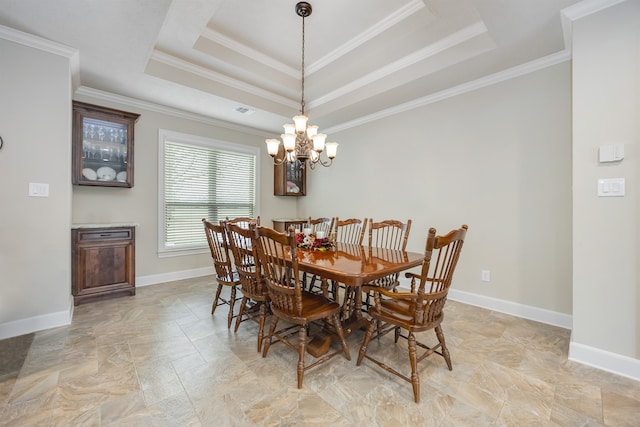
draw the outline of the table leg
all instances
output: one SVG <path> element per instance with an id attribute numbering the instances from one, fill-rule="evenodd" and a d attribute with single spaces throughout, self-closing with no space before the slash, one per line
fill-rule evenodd
<path id="1" fill-rule="evenodd" d="M 347 291 L 343 305 L 349 308 L 349 312 L 345 313 L 344 318 L 341 322 L 345 339 L 353 333 L 353 331 L 360 329 L 366 329 L 369 323 L 367 319 L 363 317 L 361 312 L 362 302 L 361 287 L 357 286 L 346 286 Z M 326 321 L 320 332 L 313 337 L 307 344 L 307 352 L 315 357 L 320 357 L 328 352 L 333 341 L 339 340 L 339 337 L 332 324 Z"/>

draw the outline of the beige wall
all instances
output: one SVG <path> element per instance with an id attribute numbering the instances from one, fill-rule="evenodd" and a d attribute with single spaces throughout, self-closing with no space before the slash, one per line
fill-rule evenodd
<path id="1" fill-rule="evenodd" d="M 180 117 L 156 111 L 152 106 L 124 98 L 120 98 L 121 102 L 83 95 L 79 95 L 74 98 L 81 101 L 134 112 L 141 115 L 135 126 L 135 184 L 133 188 L 107 188 L 84 186 L 73 186 L 73 223 L 94 223 L 129 222 L 138 224 L 136 231 L 136 276 L 140 281 L 148 283 L 167 280 L 167 273 L 184 272 L 188 274 L 202 274 L 194 271 L 203 268 L 212 269 L 211 257 L 207 252 L 197 255 L 180 256 L 159 258 L 157 253 L 158 239 L 158 129 L 162 129 L 247 145 L 257 146 L 261 149 L 259 182 L 260 186 L 260 214 L 265 224 L 269 224 L 272 217 L 285 217 L 296 216 L 296 200 L 273 197 L 273 168 L 264 143 L 264 135 L 237 131 L 210 124 L 205 119 L 199 120 Z"/>
<path id="2" fill-rule="evenodd" d="M 534 307 L 570 314 L 572 309 L 571 230 L 571 124 L 570 63 L 564 63 L 543 70 L 332 135 L 331 139 L 339 140 L 339 155 L 332 168 L 311 172 L 319 177 L 310 181 L 308 197 L 301 201 L 301 214 L 407 219 L 411 218 L 413 223 L 408 249 L 423 251 L 428 228 L 433 226 L 441 233 L 467 222 L 469 230 L 454 283 L 456 289 Z M 491 270 L 491 282 L 483 284 L 480 280 L 482 269 Z"/>
<path id="3" fill-rule="evenodd" d="M 71 87 L 69 58 L 0 39 L 0 134 L 5 142 L 0 155 L 0 338 L 67 323 L 70 318 L 70 273 L 71 167 L 70 144 L 71 114 L 70 109 Z M 29 183 L 49 183 L 49 198 L 28 197 Z"/>
<path id="4" fill-rule="evenodd" d="M 260 215 L 267 226 L 272 218 L 314 215 L 414 219 L 409 249 L 422 252 L 427 227 L 434 226 L 441 232 L 468 222 L 470 230 L 453 288 L 483 297 L 573 316 L 572 353 L 585 347 L 613 356 L 614 363 L 629 363 L 622 371 L 637 372 L 640 349 L 640 297 L 638 277 L 640 230 L 637 223 L 640 202 L 635 190 L 640 183 L 635 158 L 640 132 L 640 69 L 639 2 L 630 0 L 573 22 L 574 63 L 565 63 L 332 135 L 341 144 L 335 166 L 308 172 L 308 196 L 300 199 L 273 196 L 272 164 L 263 147 L 264 136 L 227 128 L 180 113 L 176 116 L 140 102 L 111 96 L 76 95 L 79 100 L 142 113 L 136 128 L 136 184 L 132 190 L 70 186 L 70 109 L 69 59 L 0 39 L 2 62 L 0 69 L 0 130 L 7 146 L 0 152 L 0 194 L 3 208 L 0 213 L 0 338 L 64 323 L 70 308 L 70 226 L 72 222 L 138 222 L 137 277 L 150 283 L 178 272 L 198 272 L 211 266 L 207 255 L 157 258 L 157 130 L 161 128 L 262 147 Z M 599 177 L 626 177 L 627 197 L 615 199 L 595 198 L 595 182 Z M 605 167 L 596 163 L 598 145 L 623 141 L 627 153 L 623 163 Z M 45 199 L 26 197 L 28 182 L 49 182 L 51 195 Z M 492 270 L 492 282 L 482 284 L 479 273 L 484 269 Z M 614 370 L 611 366 L 583 358 L 586 362 Z"/>
<path id="5" fill-rule="evenodd" d="M 574 325 L 572 337 L 572 349 L 580 350 L 584 346 L 640 359 L 640 318 L 638 260 L 639 238 L 638 157 L 640 136 L 640 1 L 628 1 L 574 22 L 573 103 L 574 259 Z M 611 198 L 596 197 L 596 182 L 598 178 L 626 178 L 626 196 Z M 613 143 L 625 144 L 625 159 L 613 164 L 598 164 L 597 159 L 599 146 Z"/>

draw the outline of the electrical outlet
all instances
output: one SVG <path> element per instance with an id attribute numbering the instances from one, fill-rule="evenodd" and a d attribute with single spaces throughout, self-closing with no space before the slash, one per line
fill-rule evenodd
<path id="1" fill-rule="evenodd" d="M 484 282 L 490 282 L 491 278 L 491 272 L 488 270 L 482 270 L 481 273 L 481 280 Z"/>

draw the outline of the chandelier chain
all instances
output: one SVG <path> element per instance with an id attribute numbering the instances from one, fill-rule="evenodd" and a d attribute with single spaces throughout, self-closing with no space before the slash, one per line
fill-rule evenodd
<path id="1" fill-rule="evenodd" d="M 305 18 L 306 17 L 302 16 L 302 52 L 301 59 L 302 57 L 301 72 L 302 70 L 301 79 L 301 91 L 302 95 L 301 100 L 301 114 L 304 115 L 305 107 L 304 95 L 305 81 Z"/>

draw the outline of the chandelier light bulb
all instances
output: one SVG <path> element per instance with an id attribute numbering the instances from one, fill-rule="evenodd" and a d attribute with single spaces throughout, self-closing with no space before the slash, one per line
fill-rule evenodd
<path id="1" fill-rule="evenodd" d="M 312 125 L 314 126 L 308 126 L 307 129 L 307 135 L 308 139 L 313 139 L 313 138 L 318 132 L 318 126 Z"/>
<path id="2" fill-rule="evenodd" d="M 284 125 L 283 125 L 285 132 L 283 133 L 288 134 L 295 134 L 296 131 L 295 126 L 294 124 L 286 124 Z"/>
<path id="3" fill-rule="evenodd" d="M 296 132 L 303 132 L 306 130 L 307 126 L 308 116 L 304 115 L 297 115 L 299 116 L 294 116 L 293 119 L 295 123 L 295 128 Z"/>
<path id="4" fill-rule="evenodd" d="M 337 148 L 339 144 L 335 142 L 327 142 L 325 145 L 327 157 L 331 159 L 335 158 L 337 154 Z"/>
<path id="5" fill-rule="evenodd" d="M 320 133 L 316 134 L 313 138 L 313 150 L 314 150 L 319 153 L 323 151 L 325 147 L 325 141 L 328 135 Z"/>
<path id="6" fill-rule="evenodd" d="M 296 135 L 294 134 L 282 134 L 281 136 L 285 150 L 288 152 L 294 151 L 296 147 Z"/>
<path id="7" fill-rule="evenodd" d="M 281 140 L 275 139 L 268 139 L 264 142 L 266 142 L 269 155 L 273 157 L 277 155 L 279 149 L 280 141 Z"/>

